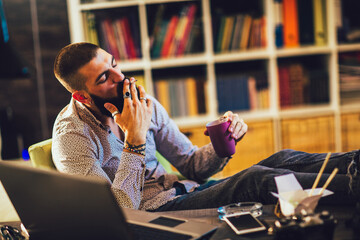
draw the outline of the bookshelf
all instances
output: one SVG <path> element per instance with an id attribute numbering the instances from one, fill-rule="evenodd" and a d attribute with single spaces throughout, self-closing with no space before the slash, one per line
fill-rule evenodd
<path id="1" fill-rule="evenodd" d="M 105 49 L 112 45 L 125 46 L 121 41 L 132 41 L 132 50 L 120 48 L 117 59 L 125 74 L 139 76 L 144 83 L 148 93 L 158 98 L 166 107 L 182 131 L 187 132 L 194 143 L 201 146 L 209 140 L 200 134 L 206 123 L 221 116 L 225 110 L 232 110 L 240 115 L 249 125 L 249 133 L 237 147 L 239 152 L 224 170 L 223 174 L 228 175 L 248 166 L 281 149 L 292 148 L 313 152 L 320 151 L 344 151 L 360 147 L 353 138 L 352 131 L 359 131 L 356 125 L 360 111 L 360 100 L 356 95 L 356 91 L 345 90 L 353 87 L 359 91 L 360 79 L 356 79 L 356 72 L 360 67 L 360 19 L 351 10 L 356 1 L 344 0 L 258 0 L 251 1 L 194 0 L 100 0 L 67 0 L 71 38 L 72 42 L 95 41 L 90 29 L 96 30 L 99 43 Z M 109 31 L 104 30 L 106 25 L 116 26 L 114 36 L 123 36 L 123 39 L 111 38 Z M 115 24 L 124 20 L 128 22 L 128 28 L 125 23 Z M 247 39 L 247 44 L 241 44 L 243 38 Z M 347 78 L 354 80 L 346 85 Z M 294 14 L 285 14 L 284 9 Z M 123 53 L 126 50 L 137 54 Z"/>

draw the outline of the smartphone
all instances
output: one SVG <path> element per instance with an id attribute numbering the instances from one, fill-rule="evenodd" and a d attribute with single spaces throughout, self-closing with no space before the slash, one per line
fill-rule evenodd
<path id="1" fill-rule="evenodd" d="M 223 216 L 223 220 L 235 231 L 235 233 L 239 235 L 249 233 L 266 230 L 266 227 L 255 217 L 252 214 L 248 213 L 235 213 L 237 214 L 227 215 Z"/>

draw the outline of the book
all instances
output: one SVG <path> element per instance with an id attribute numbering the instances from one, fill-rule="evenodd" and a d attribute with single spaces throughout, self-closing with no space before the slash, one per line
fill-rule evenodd
<path id="1" fill-rule="evenodd" d="M 169 23 L 167 27 L 166 34 L 164 38 L 164 41 L 162 45 L 161 53 L 161 57 L 168 57 L 169 55 L 170 46 L 174 38 L 176 27 L 178 23 L 179 18 L 177 15 L 173 15 L 175 16 L 172 16 Z"/>
<path id="2" fill-rule="evenodd" d="M 176 95 L 177 96 L 176 101 L 176 105 L 178 109 L 178 116 L 180 117 L 184 117 L 188 115 L 188 98 L 186 90 L 185 81 L 185 79 L 179 78 L 174 80 L 176 92 L 177 92 Z"/>
<path id="3" fill-rule="evenodd" d="M 92 43 L 96 45 L 99 45 L 99 40 L 96 25 L 96 21 L 95 14 L 91 12 L 87 12 L 86 15 L 87 18 L 88 34 L 91 44 Z"/>
<path id="4" fill-rule="evenodd" d="M 219 113 L 223 113 L 229 110 L 233 110 L 237 107 L 234 105 L 238 105 L 241 104 L 240 99 L 240 93 L 233 95 L 235 89 L 239 88 L 238 87 L 233 75 L 219 75 L 217 81 L 217 89 L 218 107 L 218 111 Z"/>
<path id="5" fill-rule="evenodd" d="M 105 36 L 107 44 L 107 47 L 109 51 L 114 57 L 117 61 L 118 60 L 120 59 L 114 33 L 111 20 L 107 18 L 102 21 L 101 22 Z"/>
<path id="6" fill-rule="evenodd" d="M 152 49 L 151 50 L 151 54 L 152 58 L 158 58 L 160 57 L 160 53 L 162 46 L 165 34 L 166 34 L 167 26 L 169 22 L 170 21 L 165 19 L 161 22 L 161 26 L 160 30 L 157 35 L 155 39 L 157 40 L 155 42 Z"/>
<path id="7" fill-rule="evenodd" d="M 134 14 L 129 14 L 131 15 L 127 16 L 129 19 L 131 32 L 133 37 L 133 40 L 135 47 L 136 54 L 137 58 L 141 58 L 142 56 L 140 38 L 141 38 L 140 33 L 139 23 L 138 18 L 139 17 Z"/>
<path id="8" fill-rule="evenodd" d="M 92 43 L 92 39 L 90 35 L 90 29 L 88 19 L 89 12 L 83 12 L 81 16 L 82 16 L 83 25 L 84 33 L 85 40 L 91 43 Z"/>
<path id="9" fill-rule="evenodd" d="M 236 16 L 234 28 L 234 31 L 231 44 L 231 48 L 229 49 L 233 50 L 231 51 L 238 50 L 240 46 L 239 45 L 239 41 L 240 43 L 242 29 L 244 16 L 243 14 L 240 14 L 236 15 Z"/>
<path id="10" fill-rule="evenodd" d="M 224 32 L 226 24 L 226 17 L 224 16 L 223 15 L 220 19 L 219 29 L 218 33 L 218 37 L 216 43 L 216 52 L 221 52 L 222 48 L 222 41 L 224 37 Z"/>
<path id="11" fill-rule="evenodd" d="M 298 47 L 299 45 L 299 40 L 298 19 L 298 15 L 297 0 L 282 0 L 283 8 L 283 26 L 284 46 L 287 47 Z"/>
<path id="12" fill-rule="evenodd" d="M 126 44 L 124 40 L 124 35 L 120 21 L 121 21 L 120 19 L 116 19 L 113 23 L 114 32 L 117 44 L 119 55 L 119 56 L 121 60 L 125 60 L 129 58 L 127 52 L 126 48 Z"/>
<path id="13" fill-rule="evenodd" d="M 131 57 L 128 59 L 134 59 L 138 56 L 136 56 L 136 52 L 134 43 L 133 38 L 131 33 L 129 21 L 127 17 L 123 17 L 125 18 L 122 18 L 121 23 L 123 31 L 123 33 L 125 33 L 124 37 L 125 39 L 126 47 L 128 54 Z"/>
<path id="14" fill-rule="evenodd" d="M 100 46 L 105 50 L 107 50 L 111 55 L 110 49 L 109 42 L 108 44 L 107 34 L 106 32 L 103 24 L 101 20 L 99 23 L 99 29 L 98 27 L 99 35 L 99 46 Z"/>
<path id="15" fill-rule="evenodd" d="M 196 84 L 196 93 L 198 105 L 198 112 L 199 114 L 203 114 L 206 113 L 206 99 L 205 84 L 205 80 L 199 79 L 197 79 Z"/>
<path id="16" fill-rule="evenodd" d="M 274 13 L 275 31 L 275 41 L 276 47 L 280 48 L 283 47 L 283 17 L 282 13 L 283 9 L 282 0 L 274 0 Z"/>
<path id="17" fill-rule="evenodd" d="M 294 63 L 289 66 L 289 74 L 290 92 L 290 96 L 291 104 L 292 106 L 304 104 L 305 103 L 304 98 L 304 69 L 302 64 L 298 63 Z"/>
<path id="18" fill-rule="evenodd" d="M 185 23 L 184 22 L 185 27 L 184 28 L 184 32 L 181 40 L 178 47 L 176 54 L 176 56 L 180 56 L 183 55 L 188 44 L 190 38 L 194 37 L 192 36 L 190 36 L 191 31 L 194 35 L 195 34 L 192 30 L 194 26 L 194 22 L 196 17 L 197 5 L 193 4 L 191 4 L 187 13 L 187 17 Z"/>
<path id="19" fill-rule="evenodd" d="M 334 0 L 335 16 L 335 22 L 337 33 L 337 39 L 339 43 L 342 42 L 346 42 L 346 27 L 344 27 L 343 10 L 343 5 L 342 7 L 343 1 L 341 0 Z M 345 20 L 345 22 L 349 22 L 347 21 Z"/>
<path id="20" fill-rule="evenodd" d="M 249 89 L 249 85 L 248 87 L 249 81 L 248 82 L 249 76 L 245 75 L 238 79 L 236 79 L 237 85 L 239 86 L 237 90 L 239 90 L 239 91 L 238 95 L 240 96 L 240 100 L 238 104 L 235 108 L 237 110 L 249 110 L 250 108 Z M 233 95 L 237 93 L 233 91 Z"/>
<path id="21" fill-rule="evenodd" d="M 159 33 L 161 29 L 162 25 L 162 21 L 166 6 L 165 4 L 159 4 L 155 15 L 155 19 L 152 31 L 150 37 L 150 49 L 153 49 L 156 41 L 159 36 Z"/>
<path id="22" fill-rule="evenodd" d="M 187 102 L 188 115 L 191 116 L 196 116 L 198 113 L 198 102 L 196 94 L 197 94 L 196 89 L 196 80 L 192 77 L 187 77 L 185 81 L 186 92 Z"/>
<path id="23" fill-rule="evenodd" d="M 267 45 L 267 30 L 266 17 L 264 16 L 262 16 L 260 21 L 261 29 L 261 47 L 266 47 Z"/>
<path id="24" fill-rule="evenodd" d="M 249 109 L 254 110 L 259 108 L 258 102 L 258 98 L 257 95 L 258 95 L 256 87 L 256 79 L 254 77 L 250 76 L 248 79 L 248 84 L 249 102 Z"/>
<path id="25" fill-rule="evenodd" d="M 299 22 L 298 20 L 299 26 L 299 40 L 301 45 L 313 45 L 314 43 L 314 28 L 313 7 L 313 0 L 301 0 L 299 1 L 298 2 L 298 14 Z"/>
<path id="26" fill-rule="evenodd" d="M 231 39 L 231 37 L 233 30 L 234 20 L 234 16 L 226 16 L 225 19 L 225 26 L 224 30 L 223 35 L 221 46 L 221 52 L 225 52 L 228 51 Z"/>
<path id="27" fill-rule="evenodd" d="M 189 39 L 186 45 L 185 52 L 183 53 L 194 53 L 203 51 L 202 31 L 201 24 L 202 20 L 200 18 L 196 18 L 194 21 L 190 34 Z"/>
<path id="28" fill-rule="evenodd" d="M 245 15 L 244 20 L 244 25 L 242 29 L 240 45 L 240 49 L 243 50 L 247 49 L 248 47 L 249 38 L 251 29 L 252 21 L 253 20 L 251 16 L 249 15 Z"/>
<path id="29" fill-rule="evenodd" d="M 289 74 L 287 66 L 279 66 L 278 68 L 279 86 L 279 90 L 280 106 L 283 107 L 287 107 L 291 105 L 290 94 L 290 89 Z"/>
<path id="30" fill-rule="evenodd" d="M 327 40 L 326 25 L 326 17 L 325 10 L 326 4 L 324 0 L 313 0 L 313 5 L 314 25 L 314 31 L 315 45 L 326 45 Z"/>
<path id="31" fill-rule="evenodd" d="M 176 28 L 174 38 L 170 47 L 169 54 L 171 56 L 176 56 L 179 46 L 185 31 L 187 20 L 188 22 L 188 12 L 190 8 L 190 6 L 188 5 L 184 5 L 180 13 L 179 21 Z"/>
<path id="32" fill-rule="evenodd" d="M 171 112 L 170 102 L 169 87 L 169 81 L 167 80 L 156 80 L 154 84 L 155 96 L 157 100 L 158 100 L 168 113 L 170 116 Z"/>
<path id="33" fill-rule="evenodd" d="M 248 48 L 257 48 L 261 47 L 261 35 L 262 31 L 261 27 L 261 18 L 254 18 L 252 24 L 250 35 L 250 40 L 248 46 Z"/>
<path id="34" fill-rule="evenodd" d="M 169 86 L 170 106 L 170 113 L 171 117 L 178 117 L 180 116 L 180 112 L 179 101 L 181 101 L 179 93 L 179 91 L 177 91 L 177 87 L 176 80 L 174 79 L 170 79 L 168 80 Z"/>

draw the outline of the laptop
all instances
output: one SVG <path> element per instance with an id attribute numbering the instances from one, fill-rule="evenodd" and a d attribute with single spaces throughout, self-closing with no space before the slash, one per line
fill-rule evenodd
<path id="1" fill-rule="evenodd" d="M 162 234 L 165 239 L 201 239 L 212 234 L 217 226 L 184 218 L 177 218 L 161 213 L 155 213 L 119 207 L 111 190 L 110 185 L 107 181 L 93 178 L 61 173 L 57 171 L 44 170 L 8 162 L 0 161 L 0 179 L 7 193 L 31 239 L 115 239 L 153 239 L 160 240 Z M 140 235 L 143 230 L 148 231 L 145 238 Z M 160 236 L 153 237 L 154 232 Z"/>

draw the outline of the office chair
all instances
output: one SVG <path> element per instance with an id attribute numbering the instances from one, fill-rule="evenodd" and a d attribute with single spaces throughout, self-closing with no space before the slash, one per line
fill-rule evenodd
<path id="1" fill-rule="evenodd" d="M 56 169 L 52 159 L 51 149 L 52 139 L 48 139 L 32 145 L 28 148 L 31 164 L 35 167 L 48 169 L 52 169 L 52 170 Z"/>
<path id="2" fill-rule="evenodd" d="M 52 169 L 52 170 L 56 169 L 56 168 L 53 162 L 52 157 L 51 149 L 52 139 L 48 139 L 32 145 L 28 148 L 31 163 L 35 167 L 48 169 Z M 180 174 L 172 169 L 171 165 L 160 153 L 156 152 L 156 156 L 159 162 L 164 168 L 168 173 L 172 173 L 176 174 L 180 177 L 178 178 L 185 179 Z"/>

